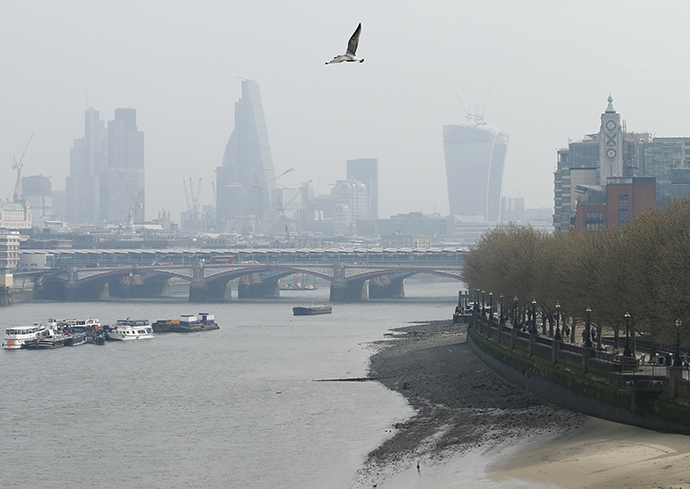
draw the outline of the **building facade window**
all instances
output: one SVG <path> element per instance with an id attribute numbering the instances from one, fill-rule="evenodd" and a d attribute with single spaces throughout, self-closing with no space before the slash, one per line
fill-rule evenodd
<path id="1" fill-rule="evenodd" d="M 586 212 L 586 225 L 587 229 L 600 229 L 604 227 L 603 212 Z"/>
<path id="2" fill-rule="evenodd" d="M 623 225 L 629 221 L 629 198 L 628 194 L 619 194 L 618 199 L 618 215 L 619 225 Z"/>

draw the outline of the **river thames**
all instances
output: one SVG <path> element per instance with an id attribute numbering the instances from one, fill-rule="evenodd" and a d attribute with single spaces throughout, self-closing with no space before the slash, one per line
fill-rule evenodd
<path id="1" fill-rule="evenodd" d="M 22 488 L 50 487 L 89 488 L 149 487 L 154 488 L 226 487 L 247 488 L 350 488 L 368 452 L 391 435 L 391 426 L 413 414 L 403 397 L 374 382 L 316 382 L 316 380 L 365 377 L 373 341 L 381 340 L 389 330 L 410 322 L 451 318 L 461 282 L 406 282 L 406 299 L 334 305 L 332 315 L 293 317 L 292 305 L 327 302 L 328 287 L 311 291 L 282 291 L 279 299 L 191 305 L 183 300 L 151 301 L 17 304 L 0 310 L 3 328 L 56 318 L 97 318 L 107 325 L 119 319 L 177 319 L 181 314 L 212 313 L 220 326 L 220 330 L 188 334 L 159 334 L 155 339 L 43 350 L 1 351 L 0 370 L 3 375 L 0 404 L 3 426 L 0 435 L 0 460 L 3 487 Z"/>

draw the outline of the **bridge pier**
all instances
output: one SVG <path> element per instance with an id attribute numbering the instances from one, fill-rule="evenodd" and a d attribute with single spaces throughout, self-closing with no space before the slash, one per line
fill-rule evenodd
<path id="1" fill-rule="evenodd" d="M 404 289 L 404 278 L 392 279 L 386 276 L 378 277 L 369 281 L 369 298 L 372 299 L 400 298 L 405 296 Z"/>
<path id="2" fill-rule="evenodd" d="M 263 281 L 259 278 L 259 274 L 255 273 L 241 277 L 238 287 L 238 298 L 243 299 L 256 299 L 270 297 L 279 297 L 279 291 L 278 280 Z"/>
<path id="3" fill-rule="evenodd" d="M 365 279 L 347 281 L 345 275 L 345 267 L 341 264 L 334 264 L 334 279 L 331 283 L 330 290 L 330 302 L 356 302 L 366 300 L 368 295 L 367 290 L 367 280 Z"/>
<path id="4" fill-rule="evenodd" d="M 193 263 L 192 270 L 192 281 L 190 282 L 189 295 L 189 302 L 207 302 L 208 298 L 208 286 L 204 278 L 204 266 L 202 262 Z"/>

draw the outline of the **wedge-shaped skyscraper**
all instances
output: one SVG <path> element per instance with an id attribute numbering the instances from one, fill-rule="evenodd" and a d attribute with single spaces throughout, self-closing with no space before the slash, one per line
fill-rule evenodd
<path id="1" fill-rule="evenodd" d="M 229 229 L 233 220 L 239 216 L 253 216 L 258 220 L 270 219 L 272 207 L 270 197 L 275 187 L 275 175 L 260 93 L 258 84 L 250 80 L 242 80 L 242 96 L 235 104 L 235 126 L 226 146 L 221 167 L 216 168 L 217 178 L 217 214 L 221 231 Z"/>
<path id="2" fill-rule="evenodd" d="M 458 216 L 481 216 L 488 221 L 498 221 L 500 217 L 500 210 L 503 172 L 507 147 L 509 139 L 507 133 L 480 123 L 469 125 L 444 125 L 443 130 L 443 139 L 445 156 L 450 214 Z"/>

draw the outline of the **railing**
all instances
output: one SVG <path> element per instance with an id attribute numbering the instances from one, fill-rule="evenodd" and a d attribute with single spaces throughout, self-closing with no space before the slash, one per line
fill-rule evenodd
<path id="1" fill-rule="evenodd" d="M 490 338 L 498 339 L 500 343 L 544 359 L 599 375 L 621 377 L 611 381 L 621 384 L 621 388 L 655 392 L 669 384 L 670 371 L 668 367 L 652 365 L 641 365 L 636 359 L 560 341 L 536 334 L 531 334 L 514 328 L 509 324 L 501 324 L 475 311 L 472 324 L 478 327 L 480 332 Z M 682 370 L 676 384 L 677 392 L 686 393 L 690 398 L 690 371 Z"/>

